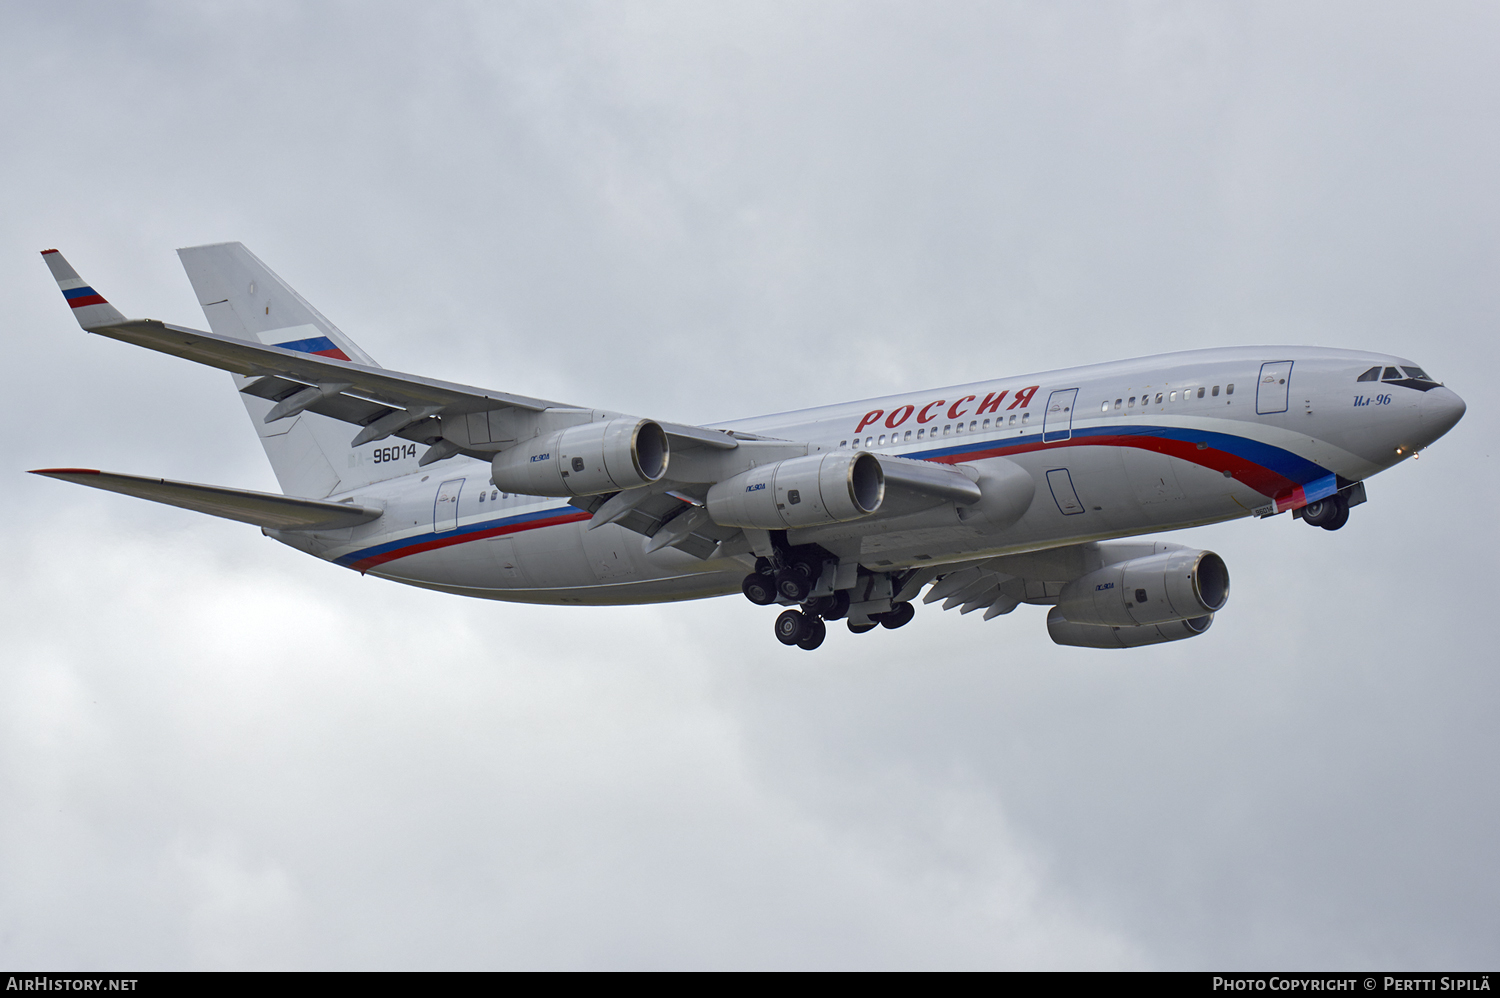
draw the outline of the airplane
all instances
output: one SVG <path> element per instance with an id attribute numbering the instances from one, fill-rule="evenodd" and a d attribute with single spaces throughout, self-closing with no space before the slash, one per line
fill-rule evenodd
<path id="1" fill-rule="evenodd" d="M 1340 529 L 1366 497 L 1365 479 L 1412 457 L 1452 428 L 1466 411 L 1462 399 L 1410 360 L 1366 351 L 1293 346 L 1250 346 L 1171 353 L 695 426 L 439 381 L 384 369 L 240 243 L 220 243 L 177 250 L 212 331 L 123 316 L 53 249 L 41 253 L 83 330 L 229 371 L 282 488 L 283 495 L 83 469 L 39 469 L 37 474 L 252 524 L 283 544 L 363 574 L 463 596 L 543 604 L 600 605 L 689 600 L 741 592 L 754 605 L 783 607 L 773 626 L 780 643 L 811 651 L 825 642 L 827 623 L 843 619 L 851 633 L 900 628 L 914 617 L 916 598 L 991 620 L 1025 604 L 1048 606 L 1047 631 L 1059 646 L 1131 648 L 1201 636 L 1228 602 L 1230 573 L 1220 555 L 1141 535 L 1286 512 L 1324 531 Z"/>

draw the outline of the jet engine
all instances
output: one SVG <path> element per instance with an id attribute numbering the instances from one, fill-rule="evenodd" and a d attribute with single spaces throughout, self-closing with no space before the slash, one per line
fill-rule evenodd
<path id="1" fill-rule="evenodd" d="M 1063 589 L 1055 612 L 1069 624 L 1096 625 L 1125 628 L 1195 620 L 1213 614 L 1226 604 L 1229 591 L 1229 575 L 1223 560 L 1214 552 L 1182 548 L 1112 564 L 1069 582 Z"/>
<path id="2" fill-rule="evenodd" d="M 1204 633 L 1213 623 L 1213 614 L 1161 624 L 1138 626 L 1115 626 L 1075 623 L 1062 615 L 1060 607 L 1055 607 L 1048 613 L 1047 624 L 1049 635 L 1055 644 L 1094 648 L 1130 648 L 1185 639 Z"/>
<path id="3" fill-rule="evenodd" d="M 758 467 L 715 484 L 708 492 L 706 503 L 711 518 L 720 525 L 779 530 L 823 525 L 857 519 L 875 512 L 884 500 L 885 478 L 878 459 L 867 451 L 800 456 Z"/>
<path id="4" fill-rule="evenodd" d="M 666 471 L 670 454 L 667 437 L 660 425 L 652 421 L 625 417 L 577 425 L 518 444 L 497 454 L 492 461 L 492 483 L 504 491 L 530 495 L 553 496 L 585 496 L 639 487 L 661 480 Z"/>

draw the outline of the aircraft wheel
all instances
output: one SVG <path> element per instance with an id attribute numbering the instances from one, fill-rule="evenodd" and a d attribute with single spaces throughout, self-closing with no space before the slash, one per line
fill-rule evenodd
<path id="1" fill-rule="evenodd" d="M 866 633 L 874 629 L 878 625 L 874 622 L 862 624 L 857 624 L 851 621 L 846 625 L 850 631 L 855 634 L 861 634 Z"/>
<path id="2" fill-rule="evenodd" d="M 1331 529 L 1338 528 L 1327 526 L 1338 519 L 1341 511 L 1347 520 L 1347 507 L 1342 500 L 1342 496 L 1335 494 L 1324 499 L 1310 503 L 1303 507 L 1303 518 L 1309 525 Z"/>
<path id="3" fill-rule="evenodd" d="M 895 629 L 905 625 L 913 619 L 915 611 L 911 603 L 903 602 L 894 605 L 891 611 L 879 615 L 879 622 L 881 626 L 890 629 Z"/>
<path id="4" fill-rule="evenodd" d="M 809 632 L 808 622 L 811 618 L 796 610 L 788 610 L 779 615 L 775 623 L 775 631 L 777 639 L 782 643 L 789 646 L 798 644 Z"/>
<path id="5" fill-rule="evenodd" d="M 767 574 L 753 573 L 746 576 L 742 582 L 742 590 L 747 599 L 757 605 L 769 605 L 775 602 L 777 594 L 776 580 Z"/>
<path id="6" fill-rule="evenodd" d="M 777 575 L 776 580 L 777 589 L 780 595 L 793 602 L 800 603 L 805 600 L 812 587 L 812 581 L 809 574 L 800 566 L 791 566 Z"/>
<path id="7" fill-rule="evenodd" d="M 1324 529 L 1332 531 L 1342 528 L 1348 521 L 1350 514 L 1349 508 L 1345 505 L 1341 504 L 1336 516 L 1329 522 L 1323 525 Z"/>
<path id="8" fill-rule="evenodd" d="M 822 644 L 826 636 L 826 626 L 821 618 L 809 615 L 806 619 L 806 632 L 796 643 L 799 648 L 809 651 L 814 650 Z"/>
<path id="9" fill-rule="evenodd" d="M 757 557 L 755 563 L 754 570 L 755 574 L 774 576 L 775 572 L 773 563 L 770 559 L 763 557 Z"/>
<path id="10" fill-rule="evenodd" d="M 847 615 L 850 604 L 850 596 L 848 590 L 841 590 L 825 598 L 825 606 L 820 612 L 823 619 L 831 621 L 842 619 Z"/>

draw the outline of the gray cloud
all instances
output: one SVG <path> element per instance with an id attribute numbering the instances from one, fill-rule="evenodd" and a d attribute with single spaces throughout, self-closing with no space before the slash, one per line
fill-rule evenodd
<path id="1" fill-rule="evenodd" d="M 72 967 L 386 967 L 1489 966 L 1497 955 L 1495 675 L 1488 624 L 1496 422 L 1479 389 L 1496 359 L 1496 13 L 1485 5 L 805 5 L 211 6 L 5 5 L 0 289 L 10 307 L 4 620 L 0 706 L 0 957 L 12 965 Z M 814 657 L 773 644 L 768 615 L 739 600 L 604 610 L 487 605 L 402 588 L 312 562 L 243 528 L 19 475 L 24 468 L 72 464 L 267 489 L 275 485 L 223 375 L 77 333 L 34 251 L 55 244 L 126 313 L 201 322 L 174 246 L 240 238 L 388 367 L 674 419 L 707 420 L 1170 349 L 1247 342 L 1307 342 L 1408 354 L 1468 398 L 1468 418 L 1424 456 L 1376 479 L 1348 529 L 1330 535 L 1281 518 L 1180 534 L 1224 554 L 1235 577 L 1233 604 L 1202 640 L 1118 655 L 1055 648 L 1030 607 L 988 624 L 927 608 L 902 632 L 833 636 Z"/>

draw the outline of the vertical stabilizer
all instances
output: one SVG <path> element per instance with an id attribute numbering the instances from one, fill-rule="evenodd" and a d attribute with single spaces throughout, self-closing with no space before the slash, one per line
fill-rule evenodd
<path id="1" fill-rule="evenodd" d="M 183 248 L 177 251 L 213 333 L 378 368 L 375 361 L 239 242 Z M 320 498 L 409 472 L 406 462 L 377 464 L 365 459 L 349 443 L 357 428 L 348 423 L 309 412 L 267 423 L 265 419 L 275 402 L 254 396 L 241 395 L 285 495 Z M 236 389 L 242 389 L 258 379 L 234 376 Z"/>
<path id="2" fill-rule="evenodd" d="M 288 348 L 374 367 L 378 364 L 239 242 L 180 248 L 177 252 L 212 329 L 217 334 Z"/>

